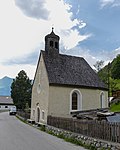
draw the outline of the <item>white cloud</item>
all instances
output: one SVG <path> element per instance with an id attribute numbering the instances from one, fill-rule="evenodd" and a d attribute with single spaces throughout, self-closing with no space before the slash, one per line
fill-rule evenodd
<path id="1" fill-rule="evenodd" d="M 110 62 L 112 62 L 115 57 L 119 54 L 120 54 L 120 47 L 114 50 L 110 51 L 108 51 L 104 50 L 100 52 L 96 58 L 99 60 L 103 60 L 104 62 L 104 67 L 106 65 Z"/>
<path id="2" fill-rule="evenodd" d="M 44 49 L 44 39 L 45 35 L 51 32 L 52 24 L 55 28 L 55 33 L 60 36 L 60 47 L 64 46 L 62 50 L 65 48 L 67 54 L 73 48 L 72 55 L 76 52 L 76 54 L 85 58 L 91 66 L 95 64 L 96 61 L 100 60 L 104 60 L 106 64 L 114 58 L 118 54 L 120 54 L 120 48 L 115 49 L 111 52 L 107 51 L 104 51 L 97 56 L 92 55 L 89 50 L 85 49 L 81 50 L 78 46 L 79 42 L 83 41 L 89 38 L 93 34 L 87 34 L 81 35 L 79 30 L 88 25 L 84 21 L 73 17 L 73 13 L 71 11 L 72 6 L 64 2 L 64 0 L 23 0 L 25 1 L 17 0 L 4 0 L 0 2 L 0 42 L 1 40 L 0 47 L 0 53 L 1 51 L 0 60 L 0 67 L 2 71 L 0 73 L 0 78 L 6 75 L 13 77 L 17 75 L 20 70 L 25 70 L 30 78 L 33 78 L 35 73 L 36 65 L 25 64 L 25 61 L 22 60 L 39 49 Z M 120 2 L 119 0 L 100 0 L 102 8 L 108 5 L 112 7 L 119 6 Z M 13 65 L 6 66 L 1 62 L 9 62 Z M 21 58 L 19 65 L 14 65 L 18 59 L 18 62 Z M 80 9 L 80 5 L 78 11 L 78 13 Z M 33 60 L 31 57 L 31 61 Z"/>
<path id="3" fill-rule="evenodd" d="M 79 42 L 80 42 L 87 39 L 87 38 L 91 36 L 87 34 L 85 35 L 81 35 L 77 29 L 73 30 L 74 27 L 82 28 L 86 26 L 86 23 L 85 23 L 81 20 L 74 18 L 73 19 L 73 14 L 71 11 L 71 5 L 65 3 L 64 0 L 52 0 L 52 2 L 49 0 L 23 0 L 25 1 L 17 0 L 3 0 L 5 1 L 0 1 L 0 23 L 1 21 L 0 28 L 0 41 L 2 41 L 0 45 L 0 51 L 2 55 L 0 55 L 0 61 L 2 69 L 3 72 L 0 73 L 0 77 L 2 77 L 4 73 L 6 75 L 11 73 L 11 76 L 13 76 L 13 72 L 17 71 L 16 67 L 17 68 L 24 68 L 24 66 L 27 70 L 27 67 L 22 65 L 16 66 L 3 66 L 2 62 L 9 61 L 15 58 L 21 58 L 32 53 L 39 47 L 39 49 L 44 49 L 43 44 L 44 46 L 44 39 L 45 35 L 49 33 L 51 29 L 52 25 L 54 25 L 55 29 L 55 33 L 59 35 L 61 38 L 60 42 L 68 49 L 72 48 L 77 46 Z M 8 69 L 8 72 L 4 71 Z M 33 71 L 35 74 L 34 70 Z"/>
<path id="4" fill-rule="evenodd" d="M 2 71 L 0 73 L 0 78 L 5 77 L 3 76 L 8 76 L 12 78 L 15 78 L 21 70 L 24 70 L 27 74 L 30 79 L 33 79 L 35 74 L 36 66 L 30 65 L 19 65 L 5 66 L 0 64 L 0 68 Z"/>
<path id="5" fill-rule="evenodd" d="M 79 4 L 77 10 L 76 15 L 78 15 L 80 11 L 80 6 Z"/>
<path id="6" fill-rule="evenodd" d="M 112 52 L 113 53 L 113 57 L 118 56 L 116 55 L 120 54 L 120 47 L 119 47 Z"/>
<path id="7" fill-rule="evenodd" d="M 79 27 L 80 29 L 85 27 L 86 25 L 86 23 L 81 20 L 80 23 Z"/>
<path id="8" fill-rule="evenodd" d="M 28 16 L 29 17 L 31 17 L 39 19 L 48 19 L 49 13 L 49 12 L 45 7 L 45 2 L 46 4 L 45 0 L 25 0 L 23 1 L 19 0 L 15 0 L 16 5 L 22 9 L 24 14 Z"/>
<path id="9" fill-rule="evenodd" d="M 113 4 L 112 7 L 119 7 L 120 5 L 120 1 L 118 2 Z"/>
<path id="10" fill-rule="evenodd" d="M 112 62 L 115 57 L 119 54 L 120 54 L 120 47 L 117 48 L 117 49 L 110 51 L 108 51 L 104 50 L 99 52 L 98 55 L 94 54 L 91 53 L 91 50 L 85 48 L 76 47 L 72 48 L 72 49 L 65 52 L 66 53 L 70 55 L 72 55 L 82 57 L 86 60 L 93 69 L 95 69 L 93 65 L 98 61 L 102 61 L 100 60 L 104 61 L 104 63 L 103 67 L 107 65 L 108 65 L 109 62 Z"/>
<path id="11" fill-rule="evenodd" d="M 33 20 L 35 19 L 25 17 L 18 9 L 18 8 L 14 6 L 14 1 L 10 2 L 10 0 L 8 6 L 7 4 L 8 0 L 5 0 L 4 5 L 7 5 L 6 10 L 1 11 L 1 18 L 4 18 L 0 21 L 3 22 L 3 28 L 0 28 L 0 37 L 3 41 L 2 46 L 6 52 L 7 50 L 10 55 L 12 52 L 12 56 L 20 55 L 24 53 L 28 53 L 34 50 L 37 44 L 37 47 L 41 41 L 44 42 L 43 40 L 45 35 L 49 33 L 49 30 L 53 23 L 54 25 L 56 30 L 59 34 L 61 37 L 66 36 L 62 38 L 67 40 L 68 38 L 68 43 L 74 45 L 74 46 L 78 44 L 78 42 L 82 41 L 85 39 L 87 39 L 88 35 L 80 35 L 80 33 L 76 30 L 72 30 L 71 32 L 70 30 L 75 26 L 79 26 L 80 28 L 85 27 L 86 24 L 84 22 L 77 19 L 72 19 L 72 12 L 67 12 L 70 11 L 71 6 L 67 4 L 62 0 L 61 1 L 57 0 L 52 0 L 52 4 L 50 0 L 46 0 L 46 8 L 50 13 L 50 19 L 45 21 L 46 20 Z M 44 1 L 32 0 L 28 0 L 30 1 L 25 0 L 24 2 L 26 7 L 28 1 L 29 4 L 29 2 L 34 4 L 35 2 L 40 4 Z M 62 34 L 63 30 L 65 33 L 67 29 L 71 33 L 69 34 Z M 71 38 L 74 37 L 75 35 L 76 40 L 71 42 Z M 18 1 L 16 2 L 21 4 L 22 2 L 18 0 L 15 1 Z M 29 12 L 31 10 L 25 9 Z M 35 9 L 39 9 L 38 7 Z M 0 5 L 0 6 L 4 7 L 1 5 Z M 26 8 L 25 6 L 24 9 Z M 4 59 L 4 54 L 3 57 Z"/>
<path id="12" fill-rule="evenodd" d="M 103 7 L 107 5 L 111 4 L 116 0 L 100 0 L 101 4 L 101 7 Z"/>
<path id="13" fill-rule="evenodd" d="M 113 6 L 111 7 L 116 7 L 120 6 L 120 0 L 100 0 L 101 6 L 102 8 L 108 5 Z"/>
<path id="14" fill-rule="evenodd" d="M 45 23 L 44 20 L 42 23 L 36 20 L 33 21 L 33 20 L 26 17 L 22 15 L 22 14 L 14 4 L 14 1 L 3 0 L 5 1 L 0 1 L 0 16 L 1 20 L 0 33 L 0 41 L 2 41 L 0 45 L 0 50 L 2 51 L 2 55 L 0 57 L 0 61 L 2 61 L 6 59 L 11 59 L 18 56 L 27 54 L 35 49 L 36 45 L 39 45 L 39 41 L 43 41 L 42 36 L 44 36 L 44 32 L 41 33 L 40 25 L 41 26 L 43 27 Z"/>
<path id="15" fill-rule="evenodd" d="M 80 35 L 78 31 L 79 30 L 67 30 L 65 31 L 64 31 L 62 40 L 63 44 L 63 46 L 64 46 L 66 50 L 71 49 L 77 46 L 78 42 L 80 42 L 86 39 L 92 35 Z"/>

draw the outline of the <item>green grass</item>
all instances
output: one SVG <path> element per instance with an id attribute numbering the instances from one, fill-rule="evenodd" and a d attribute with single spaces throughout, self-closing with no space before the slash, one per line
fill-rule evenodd
<path id="1" fill-rule="evenodd" d="M 120 103 L 115 103 L 117 104 L 112 104 L 110 107 L 110 111 L 115 112 L 120 112 Z"/>

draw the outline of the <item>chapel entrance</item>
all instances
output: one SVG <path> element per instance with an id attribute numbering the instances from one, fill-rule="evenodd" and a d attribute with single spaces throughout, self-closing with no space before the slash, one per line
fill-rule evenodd
<path id="1" fill-rule="evenodd" d="M 37 113 L 36 118 L 36 122 L 39 122 L 40 120 L 40 110 L 38 106 L 37 108 Z"/>

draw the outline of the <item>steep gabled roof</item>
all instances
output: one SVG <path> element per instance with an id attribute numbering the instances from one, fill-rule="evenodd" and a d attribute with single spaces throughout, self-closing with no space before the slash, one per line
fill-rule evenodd
<path id="1" fill-rule="evenodd" d="M 46 69 L 48 74 L 49 84 L 50 84 L 69 85 L 74 86 L 86 87 L 102 89 L 107 89 L 104 83 L 100 80 L 98 76 L 85 60 L 84 58 L 80 57 L 71 56 L 59 54 L 49 55 L 46 52 L 42 51 L 40 52 L 42 53 L 45 63 Z"/>

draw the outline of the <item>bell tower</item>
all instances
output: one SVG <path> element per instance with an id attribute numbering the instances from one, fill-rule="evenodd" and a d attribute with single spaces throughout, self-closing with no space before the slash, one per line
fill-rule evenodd
<path id="1" fill-rule="evenodd" d="M 59 36 L 55 34 L 53 30 L 55 29 L 52 27 L 52 32 L 49 34 L 45 36 L 45 52 L 49 54 L 52 53 L 58 53 L 59 55 L 59 41 L 60 37 Z"/>

